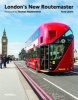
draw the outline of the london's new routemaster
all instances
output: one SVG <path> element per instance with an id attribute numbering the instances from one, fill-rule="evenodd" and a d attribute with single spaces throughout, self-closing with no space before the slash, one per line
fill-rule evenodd
<path id="1" fill-rule="evenodd" d="M 35 32 L 26 42 L 26 48 L 25 46 L 26 54 L 26 65 L 35 69 L 38 71 L 45 72 L 69 72 L 74 70 L 74 38 L 73 33 L 70 27 L 69 26 L 62 23 L 58 23 L 54 22 L 56 23 L 46 23 L 41 25 Z"/>

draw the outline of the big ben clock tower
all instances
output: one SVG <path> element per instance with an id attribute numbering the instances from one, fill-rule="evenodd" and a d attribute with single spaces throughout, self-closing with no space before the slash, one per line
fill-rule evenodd
<path id="1" fill-rule="evenodd" d="M 7 38 L 5 28 L 3 33 L 2 40 L 2 53 L 3 57 L 5 54 L 7 57 L 7 47 L 8 39 Z"/>

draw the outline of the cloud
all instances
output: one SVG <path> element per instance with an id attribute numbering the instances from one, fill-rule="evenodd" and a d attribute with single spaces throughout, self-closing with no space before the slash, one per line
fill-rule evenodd
<path id="1" fill-rule="evenodd" d="M 40 0 L 42 1 L 38 0 L 34 2 L 41 2 L 43 4 L 72 4 L 76 3 L 76 5 L 78 0 L 47 0 L 45 3 L 45 0 Z"/>
<path id="2" fill-rule="evenodd" d="M 23 47 L 24 49 L 25 45 L 24 43 L 16 42 L 10 42 L 12 43 L 8 43 L 8 55 L 15 55 L 13 56 L 18 57 L 19 52 L 22 50 Z"/>
<path id="3" fill-rule="evenodd" d="M 7 4 L 9 0 L 0 0 L 0 5 L 4 5 L 7 1 Z"/>
<path id="4" fill-rule="evenodd" d="M 78 40 L 75 40 L 74 43 L 74 49 L 76 49 L 78 53 Z"/>
<path id="5" fill-rule="evenodd" d="M 8 5 L 12 5 L 10 4 L 14 5 L 18 4 L 19 5 L 26 4 L 28 0 L 0 0 L 0 5 L 6 5 L 4 4 Z"/>
<path id="6" fill-rule="evenodd" d="M 21 52 L 21 50 L 25 47 L 25 43 L 15 42 L 10 42 L 9 44 L 8 42 L 8 47 L 7 54 L 10 55 L 15 55 L 13 56 L 18 57 L 19 52 Z M 2 44 L 0 42 L 0 54 L 2 54 Z M 1 38 L 0 36 L 0 40 L 1 42 Z"/>

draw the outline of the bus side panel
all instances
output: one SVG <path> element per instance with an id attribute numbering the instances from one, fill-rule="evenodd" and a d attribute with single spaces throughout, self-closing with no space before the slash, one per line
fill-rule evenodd
<path id="1" fill-rule="evenodd" d="M 38 66 L 38 71 L 40 71 L 40 59 L 38 58 L 31 58 L 28 60 L 29 59 L 26 60 L 27 64 L 27 66 L 32 67 L 30 68 L 36 69 L 36 63 Z"/>
<path id="2" fill-rule="evenodd" d="M 34 63 L 34 58 L 30 58 L 29 65 L 29 67 L 34 68 L 35 64 Z"/>
<path id="3" fill-rule="evenodd" d="M 36 63 L 38 66 L 38 71 L 40 71 L 40 58 L 35 58 L 34 64 L 35 62 L 35 68 L 34 66 L 35 70 L 37 66 L 36 67 Z"/>
<path id="4" fill-rule="evenodd" d="M 66 52 L 61 60 L 59 64 L 55 70 L 52 72 L 67 72 L 74 71 L 74 40 L 73 40 Z"/>

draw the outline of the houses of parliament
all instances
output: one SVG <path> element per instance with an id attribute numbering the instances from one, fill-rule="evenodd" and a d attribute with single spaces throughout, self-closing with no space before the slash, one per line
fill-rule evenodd
<path id="1" fill-rule="evenodd" d="M 5 29 L 4 29 L 1 41 L 2 45 L 2 54 L 1 55 L 5 56 L 6 55 L 7 57 L 7 52 L 8 40 L 7 38 Z"/>

